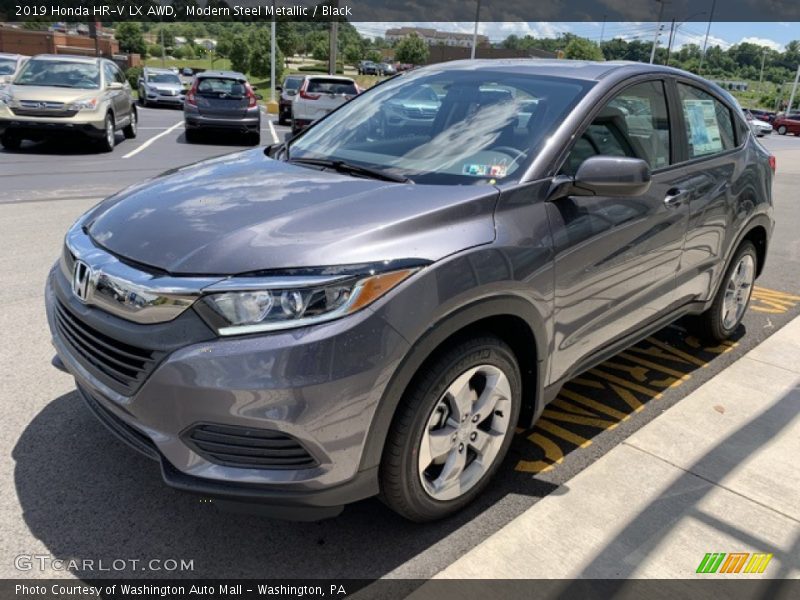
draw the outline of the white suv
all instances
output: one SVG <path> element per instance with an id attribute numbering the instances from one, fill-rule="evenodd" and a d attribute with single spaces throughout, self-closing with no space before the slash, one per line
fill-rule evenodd
<path id="1" fill-rule="evenodd" d="M 324 75 L 306 76 L 292 102 L 292 133 L 295 135 L 319 119 L 323 117 L 360 93 L 359 88 L 353 79 L 346 77 Z"/>
<path id="2" fill-rule="evenodd" d="M 11 82 L 15 76 L 21 69 L 30 57 L 17 54 L 0 53 L 0 89 Z"/>

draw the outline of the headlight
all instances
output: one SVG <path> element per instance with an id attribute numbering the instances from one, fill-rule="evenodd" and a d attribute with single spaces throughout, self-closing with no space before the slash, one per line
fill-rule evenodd
<path id="1" fill-rule="evenodd" d="M 68 109 L 74 111 L 89 110 L 93 110 L 97 108 L 98 102 L 98 98 L 93 98 L 89 99 L 75 102 L 69 105 Z"/>
<path id="2" fill-rule="evenodd" d="M 248 289 L 206 295 L 201 299 L 205 306 L 211 309 L 211 314 L 204 310 L 199 310 L 220 335 L 236 335 L 301 327 L 329 321 L 355 312 L 367 306 L 391 290 L 419 269 L 413 268 L 357 277 L 350 277 L 319 285 L 314 285 L 314 278 L 308 278 L 309 285 L 304 285 L 301 277 L 293 287 L 252 289 L 248 284 Z"/>

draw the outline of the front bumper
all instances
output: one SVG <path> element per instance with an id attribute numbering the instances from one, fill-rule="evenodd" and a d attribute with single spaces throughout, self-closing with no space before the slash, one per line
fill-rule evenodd
<path id="1" fill-rule="evenodd" d="M 60 363 L 75 377 L 78 389 L 93 411 L 116 435 L 141 452 L 160 461 L 164 479 L 170 486 L 216 498 L 226 508 L 256 501 L 261 512 L 281 517 L 310 518 L 333 516 L 346 504 L 378 493 L 375 465 L 361 469 L 361 459 L 371 421 L 389 378 L 408 348 L 406 341 L 368 308 L 347 318 L 311 328 L 264 335 L 219 339 L 210 334 L 203 339 L 202 321 L 191 307 L 173 322 L 159 325 L 158 338 L 174 330 L 174 336 L 186 335 L 187 345 L 167 352 L 135 392 L 125 396 L 106 385 L 88 369 L 56 325 L 56 310 L 66 310 L 111 340 L 124 337 L 122 344 L 132 344 L 137 336 L 144 342 L 152 337 L 152 325 L 138 325 L 79 303 L 70 292 L 68 281 L 60 268 L 52 269 L 46 289 L 47 315 Z M 310 468 L 246 468 L 216 463 L 187 446 L 185 432 L 201 423 L 282 432 L 299 441 L 316 460 Z"/>
<path id="2" fill-rule="evenodd" d="M 105 136 L 105 114 L 100 115 L 84 116 L 79 115 L 74 117 L 61 119 L 54 117 L 24 117 L 14 115 L 7 110 L 5 116 L 0 116 L 0 135 L 9 132 L 14 132 L 24 137 L 41 138 L 53 135 L 78 134 L 100 139 Z"/>
<path id="3" fill-rule="evenodd" d="M 176 106 L 183 106 L 185 96 L 181 95 L 176 96 L 168 95 L 162 95 L 154 93 L 147 93 L 146 98 L 147 102 L 153 104 L 158 104 Z"/>

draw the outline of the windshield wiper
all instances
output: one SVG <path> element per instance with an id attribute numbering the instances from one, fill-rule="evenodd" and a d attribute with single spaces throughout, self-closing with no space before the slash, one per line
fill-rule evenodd
<path id="1" fill-rule="evenodd" d="M 383 170 L 354 164 L 339 160 L 308 158 L 290 158 L 287 162 L 321 167 L 334 169 L 338 172 L 358 176 L 362 176 L 380 180 L 401 183 L 413 183 L 413 181 L 403 176 L 393 174 Z"/>

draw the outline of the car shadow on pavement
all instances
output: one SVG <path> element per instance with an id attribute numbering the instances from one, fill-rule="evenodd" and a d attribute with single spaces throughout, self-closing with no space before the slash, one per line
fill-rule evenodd
<path id="1" fill-rule="evenodd" d="M 72 574 L 88 579 L 100 577 L 309 578 L 372 578 L 384 575 L 462 527 L 511 492 L 544 497 L 557 487 L 545 482 L 519 478 L 510 466 L 475 504 L 453 518 L 438 523 L 422 525 L 403 520 L 374 498 L 349 506 L 338 518 L 312 523 L 279 521 L 257 516 L 223 512 L 193 495 L 176 492 L 162 483 L 159 465 L 128 448 L 98 423 L 74 391 L 52 401 L 29 424 L 14 447 L 16 492 L 31 534 L 45 544 L 54 559 L 104 561 L 107 565 L 115 558 L 143 560 L 135 569 L 107 572 L 75 569 Z M 146 560 L 169 559 L 193 561 L 193 570 L 181 572 L 142 570 Z M 516 515 L 510 513 L 498 528 Z M 17 548 L 17 555 L 30 550 Z"/>
<path id="2" fill-rule="evenodd" d="M 104 153 L 100 151 L 94 141 L 80 136 L 72 136 L 56 137 L 39 142 L 35 142 L 27 140 L 23 142 L 20 148 L 16 150 L 0 149 L 0 155 L 47 155 L 70 156 L 85 156 L 114 158 L 111 153 Z M 122 144 L 125 138 L 119 131 L 116 136 L 116 144 Z"/>

